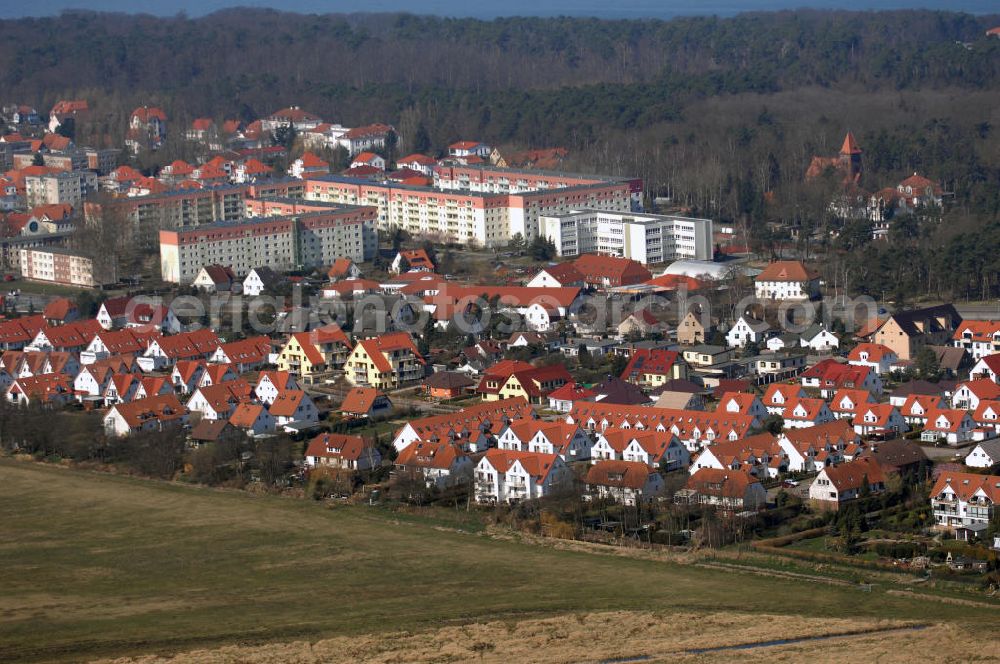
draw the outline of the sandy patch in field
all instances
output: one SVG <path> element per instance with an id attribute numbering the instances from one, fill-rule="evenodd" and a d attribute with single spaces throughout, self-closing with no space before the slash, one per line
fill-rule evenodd
<path id="1" fill-rule="evenodd" d="M 954 625 L 932 625 L 919 631 L 901 630 L 758 648 L 694 654 L 689 649 L 854 632 L 864 629 L 902 627 L 908 623 L 846 619 L 810 620 L 795 617 L 739 614 L 662 614 L 639 612 L 605 612 L 529 620 L 469 624 L 416 633 L 407 632 L 326 639 L 314 643 L 296 642 L 197 650 L 166 657 L 155 655 L 99 661 L 103 664 L 317 664 L 357 662 L 380 664 L 407 662 L 598 662 L 614 658 L 648 657 L 647 661 L 676 660 L 702 662 L 726 660 L 830 663 L 847 661 L 912 662 L 917 652 L 923 662 L 1000 661 L 1000 635 L 971 634 Z"/>

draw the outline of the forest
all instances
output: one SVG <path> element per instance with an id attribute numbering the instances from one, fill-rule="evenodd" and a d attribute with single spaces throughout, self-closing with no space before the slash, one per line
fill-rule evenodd
<path id="1" fill-rule="evenodd" d="M 1000 39 L 985 34 L 1000 18 L 939 11 L 855 12 L 799 11 L 641 21 L 553 18 L 449 19 L 404 15 L 303 15 L 256 9 L 233 9 L 198 18 L 68 12 L 57 17 L 0 22 L 0 85 L 5 103 L 28 103 L 46 111 L 57 98 L 87 98 L 96 112 L 78 131 L 78 142 L 119 147 L 129 112 L 140 104 L 158 105 L 168 113 L 174 143 L 193 117 L 254 119 L 293 103 L 345 126 L 387 121 L 397 127 L 403 151 L 429 143 L 433 152 L 458 139 L 476 139 L 513 149 L 564 146 L 571 152 L 565 168 L 643 177 L 649 199 L 668 199 L 670 207 L 732 225 L 762 255 L 824 255 L 826 278 L 853 290 L 910 300 L 922 297 L 988 298 L 1000 294 L 1000 219 Z M 831 177 L 807 183 L 802 177 L 813 155 L 834 156 L 849 129 L 864 151 L 861 187 L 872 193 L 917 172 L 939 182 L 951 195 L 945 208 L 893 226 L 890 242 L 871 242 L 868 222 L 833 219 L 826 205 L 839 186 Z"/>

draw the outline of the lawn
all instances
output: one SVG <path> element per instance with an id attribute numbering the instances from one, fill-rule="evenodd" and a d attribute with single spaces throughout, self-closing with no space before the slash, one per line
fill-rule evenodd
<path id="1" fill-rule="evenodd" d="M 37 282 L 25 280 L 17 280 L 9 282 L 5 282 L 1 285 L 5 292 L 11 290 L 20 290 L 25 293 L 44 295 L 63 296 L 74 298 L 84 291 L 97 292 L 92 289 L 42 282 Z"/>
<path id="2" fill-rule="evenodd" d="M 302 500 L 217 491 L 0 459 L 0 661 L 75 660 L 149 652 L 168 652 L 233 643 L 255 643 L 432 628 L 489 619 L 510 619 L 600 610 L 755 612 L 812 617 L 873 617 L 985 622 L 996 618 L 996 613 L 966 606 L 938 604 L 873 592 L 666 563 L 533 546 L 439 527 L 418 517 L 401 518 L 366 507 L 328 507 Z"/>

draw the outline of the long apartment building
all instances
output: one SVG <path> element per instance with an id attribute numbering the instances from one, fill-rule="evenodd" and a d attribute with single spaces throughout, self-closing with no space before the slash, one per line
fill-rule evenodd
<path id="1" fill-rule="evenodd" d="M 159 234 L 162 279 L 169 282 L 190 284 L 203 266 L 214 264 L 229 266 L 239 276 L 246 276 L 253 268 L 266 266 L 279 272 L 331 264 L 337 258 L 346 257 L 358 263 L 370 259 L 377 253 L 376 209 L 372 207 L 339 206 L 335 208 L 292 215 L 251 217 L 230 221 L 221 221 L 188 229 L 161 230 Z"/>
<path id="2" fill-rule="evenodd" d="M 27 280 L 61 284 L 73 286 L 90 287 L 95 286 L 92 259 L 61 248 L 23 248 L 19 250 L 21 276 Z"/>
<path id="3" fill-rule="evenodd" d="M 539 219 L 545 214 L 556 214 L 579 208 L 592 208 L 630 211 L 637 203 L 636 191 L 641 192 L 641 182 L 633 180 L 565 174 L 559 179 L 541 172 L 475 167 L 460 169 L 477 173 L 474 179 L 460 177 L 458 167 L 437 167 L 435 171 L 435 187 L 424 187 L 333 175 L 307 176 L 305 199 L 355 205 L 369 205 L 377 208 L 379 229 L 398 227 L 411 233 L 429 235 L 464 243 L 476 243 L 486 247 L 505 246 L 513 235 L 519 234 L 529 242 L 538 235 Z M 498 181 L 502 174 L 507 184 Z"/>
<path id="4" fill-rule="evenodd" d="M 193 228 L 222 221 L 235 221 L 247 217 L 246 201 L 250 199 L 272 197 L 302 197 L 304 190 L 303 181 L 294 179 L 282 179 L 251 184 L 209 186 L 198 189 L 181 189 L 143 196 L 121 197 L 100 205 L 91 205 L 86 208 L 88 217 L 98 216 L 105 212 L 129 215 L 141 239 L 151 243 L 156 241 L 158 231 L 164 229 L 182 229 Z"/>
<path id="5" fill-rule="evenodd" d="M 544 215 L 539 219 L 540 233 L 552 240 L 559 256 L 576 256 L 589 253 L 595 253 L 625 257 L 646 264 L 653 264 L 682 259 L 713 260 L 713 224 L 712 220 L 668 215 L 658 215 L 595 209 L 575 209 L 564 213 Z"/>

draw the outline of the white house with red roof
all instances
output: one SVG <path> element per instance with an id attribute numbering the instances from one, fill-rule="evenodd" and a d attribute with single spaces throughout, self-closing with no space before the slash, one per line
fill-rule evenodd
<path id="1" fill-rule="evenodd" d="M 258 381 L 254 389 L 254 396 L 264 404 L 271 404 L 277 397 L 281 393 L 287 390 L 296 390 L 300 389 L 295 377 L 290 373 L 286 371 L 280 371 L 272 370 L 259 372 Z"/>
<path id="2" fill-rule="evenodd" d="M 607 459 L 640 462 L 652 467 L 662 467 L 670 470 L 685 467 L 691 462 L 691 453 L 671 430 L 642 430 L 615 427 L 606 429 L 597 434 L 590 455 L 592 460 Z"/>
<path id="3" fill-rule="evenodd" d="M 595 392 L 588 388 L 578 385 L 574 382 L 569 382 L 553 391 L 548 394 L 549 409 L 562 413 L 569 413 L 575 401 L 593 401 L 597 396 Z"/>
<path id="4" fill-rule="evenodd" d="M 899 408 L 902 415 L 908 424 L 916 426 L 922 427 L 926 424 L 928 413 L 947 405 L 941 396 L 936 395 L 910 394 Z"/>
<path id="5" fill-rule="evenodd" d="M 704 468 L 743 470 L 759 478 L 776 477 L 781 472 L 787 469 L 787 462 L 775 435 L 765 433 L 736 441 L 722 441 L 705 447 L 692 460 L 688 470 L 691 475 Z"/>
<path id="6" fill-rule="evenodd" d="M 156 107 L 143 106 L 135 109 L 131 114 L 125 144 L 134 154 L 138 154 L 142 149 L 158 149 L 166 138 L 167 128 L 167 116 L 161 109 Z"/>
<path id="7" fill-rule="evenodd" d="M 569 484 L 572 479 L 572 472 L 563 460 L 556 454 L 489 449 L 474 469 L 474 491 L 477 502 L 485 504 L 513 503 L 540 498 L 550 494 Z"/>
<path id="8" fill-rule="evenodd" d="M 395 135 L 395 129 L 389 125 L 377 123 L 353 128 L 346 131 L 339 137 L 338 144 L 342 146 L 352 155 L 368 150 L 380 150 L 386 147 L 390 136 Z"/>
<path id="9" fill-rule="evenodd" d="M 424 155 L 414 153 L 396 161 L 398 168 L 406 168 L 420 172 L 429 177 L 433 175 L 433 168 L 437 165 L 437 161 L 431 157 Z"/>
<path id="10" fill-rule="evenodd" d="M 867 366 L 858 366 L 841 363 L 832 358 L 821 361 L 801 374 L 800 379 L 803 386 L 819 389 L 822 398 L 829 398 L 840 388 L 863 389 L 879 396 L 883 390 L 883 383 L 877 371 Z"/>
<path id="11" fill-rule="evenodd" d="M 275 428 L 275 420 L 264 405 L 256 403 L 246 402 L 237 405 L 229 419 L 229 424 L 250 436 L 254 437 L 273 432 Z"/>
<path id="12" fill-rule="evenodd" d="M 405 472 L 420 476 L 428 486 L 436 486 L 440 488 L 468 482 L 472 479 L 474 466 L 472 459 L 460 445 L 448 442 L 418 441 L 406 446 L 400 451 L 394 463 L 397 472 Z"/>
<path id="13" fill-rule="evenodd" d="M 11 403 L 23 406 L 28 406 L 33 404 L 62 406 L 72 400 L 72 382 L 70 377 L 60 373 L 48 373 L 16 378 L 6 390 L 6 397 Z"/>
<path id="14" fill-rule="evenodd" d="M 930 493 L 931 502 L 935 523 L 938 528 L 954 531 L 958 539 L 967 540 L 970 535 L 983 535 L 1000 506 L 1000 476 L 984 475 L 945 470 L 938 477 Z"/>
<path id="15" fill-rule="evenodd" d="M 271 339 L 263 335 L 226 343 L 219 346 L 209 358 L 209 363 L 220 364 L 233 364 L 238 374 L 243 373 L 261 368 L 268 363 L 271 351 Z"/>
<path id="16" fill-rule="evenodd" d="M 799 261 L 777 261 L 768 265 L 755 279 L 755 294 L 758 299 L 767 300 L 806 300 L 813 299 L 819 296 L 819 273 Z"/>
<path id="17" fill-rule="evenodd" d="M 751 416 L 762 422 L 768 416 L 769 412 L 760 399 L 755 395 L 750 393 L 734 392 L 727 392 L 721 397 L 715 410 L 731 413 L 738 413 Z"/>
<path id="18" fill-rule="evenodd" d="M 384 157 L 376 153 L 368 151 L 364 151 L 354 156 L 350 164 L 351 169 L 362 166 L 367 166 L 375 168 L 380 171 L 385 171 L 386 167 L 386 161 Z"/>
<path id="19" fill-rule="evenodd" d="M 488 158 L 492 150 L 488 144 L 476 141 L 459 141 L 448 146 L 448 155 L 451 157 L 466 158 L 475 156 L 484 159 Z"/>
<path id="20" fill-rule="evenodd" d="M 853 420 L 854 429 L 860 435 L 897 435 L 909 431 L 909 426 L 897 408 L 887 403 L 879 403 L 877 404 L 862 404 L 858 409 Z"/>
<path id="21" fill-rule="evenodd" d="M 995 400 L 1000 399 L 1000 385 L 990 380 L 981 378 L 963 382 L 956 387 L 951 399 L 951 404 L 953 408 L 969 410 L 976 410 L 981 400 Z"/>
<path id="22" fill-rule="evenodd" d="M 209 386 L 237 380 L 239 375 L 232 364 L 224 363 L 212 363 L 206 365 L 200 377 L 196 387 L 205 387 Z"/>
<path id="23" fill-rule="evenodd" d="M 877 461 L 869 457 L 863 457 L 843 464 L 822 469 L 809 487 L 809 497 L 811 504 L 822 509 L 837 509 L 844 503 L 859 498 L 866 493 L 877 494 L 885 490 L 885 477 Z"/>
<path id="24" fill-rule="evenodd" d="M 589 460 L 592 443 L 590 436 L 586 431 L 577 425 L 563 422 L 548 422 L 540 420 L 518 420 L 508 424 L 497 438 L 498 448 L 506 450 L 536 452 L 548 454 L 557 454 L 565 461 Z"/>
<path id="25" fill-rule="evenodd" d="M 590 467 L 584 479 L 590 497 L 600 499 L 610 499 L 625 505 L 633 506 L 641 502 L 650 502 L 663 492 L 664 482 L 662 475 L 645 464 L 636 462 L 601 460 Z"/>
<path id="26" fill-rule="evenodd" d="M 807 428 L 786 430 L 778 436 L 777 442 L 787 461 L 787 469 L 792 472 L 814 472 L 833 464 L 841 463 L 854 457 L 860 450 L 860 436 L 848 422 L 838 421 Z"/>
<path id="27" fill-rule="evenodd" d="M 976 424 L 968 411 L 959 409 L 933 409 L 926 414 L 924 428 L 921 434 L 921 440 L 925 442 L 934 442 L 943 441 L 950 445 L 956 446 L 967 441 L 971 441 Z"/>
<path id="28" fill-rule="evenodd" d="M 795 399 L 808 396 L 800 385 L 783 383 L 771 383 L 767 388 L 761 400 L 766 409 L 769 414 L 782 414 L 788 402 Z"/>
<path id="29" fill-rule="evenodd" d="M 323 433 L 310 440 L 305 453 L 305 463 L 312 468 L 325 467 L 361 471 L 369 470 L 380 466 L 382 459 L 381 455 L 377 448 L 360 436 L 332 433 Z"/>
<path id="30" fill-rule="evenodd" d="M 263 130 L 273 132 L 282 127 L 292 127 L 297 132 L 301 133 L 316 128 L 323 120 L 317 115 L 304 110 L 297 106 L 291 106 L 276 111 L 261 120 L 261 126 Z"/>
<path id="31" fill-rule="evenodd" d="M 572 262 L 566 262 L 544 267 L 526 283 L 526 287 L 583 287 L 585 283 L 583 275 L 578 271 Z"/>
<path id="32" fill-rule="evenodd" d="M 245 381 L 241 379 L 234 381 L 229 381 L 213 385 L 196 388 L 185 405 L 191 413 L 200 413 L 203 418 L 211 420 L 228 419 L 234 411 L 238 404 L 252 401 L 252 387 Z"/>
<path id="33" fill-rule="evenodd" d="M 870 367 L 882 375 L 888 375 L 899 360 L 898 355 L 888 347 L 877 343 L 860 343 L 852 349 L 848 356 L 848 364 L 856 366 Z"/>
<path id="34" fill-rule="evenodd" d="M 415 249 L 413 250 L 400 250 L 390 265 L 390 271 L 395 274 L 410 271 L 420 271 L 435 272 L 435 265 L 425 249 Z"/>
<path id="35" fill-rule="evenodd" d="M 726 510 L 739 511 L 758 510 L 766 505 L 766 492 L 759 480 L 742 470 L 702 468 L 689 477 L 684 490 L 675 495 L 675 502 L 681 501 L 693 504 L 703 504 L 718 507 Z"/>
<path id="36" fill-rule="evenodd" d="M 983 378 L 991 380 L 992 382 L 1000 384 L 1000 353 L 982 356 L 975 364 L 970 371 L 970 378 L 974 379 Z"/>
<path id="37" fill-rule="evenodd" d="M 963 320 L 956 329 L 952 339 L 955 348 L 963 348 L 977 362 L 987 356 L 1000 353 L 1000 320 Z"/>
<path id="38" fill-rule="evenodd" d="M 175 395 L 170 394 L 113 405 L 104 416 L 103 423 L 105 431 L 110 435 L 121 437 L 140 432 L 157 431 L 186 424 L 188 420 L 188 412 L 180 403 Z"/>
<path id="39" fill-rule="evenodd" d="M 981 400 L 972 417 L 984 438 L 996 437 L 1000 432 L 1000 400 Z"/>
<path id="40" fill-rule="evenodd" d="M 874 397 L 866 390 L 843 388 L 836 392 L 830 401 L 829 407 L 835 418 L 840 419 L 847 419 L 853 417 L 857 409 L 861 404 L 868 403 L 875 403 Z"/>
<path id="41" fill-rule="evenodd" d="M 896 204 L 899 212 L 904 213 L 929 205 L 941 206 L 945 192 L 940 184 L 914 172 L 911 176 L 900 182 L 896 188 L 897 195 Z"/>
<path id="42" fill-rule="evenodd" d="M 326 174 L 330 173 L 330 164 L 311 152 L 305 152 L 302 156 L 293 161 L 290 165 L 288 171 L 289 175 L 296 178 L 303 178 L 309 175 L 322 174 Z"/>
<path id="43" fill-rule="evenodd" d="M 481 451 L 490 446 L 492 437 L 500 432 L 506 424 L 513 420 L 535 418 L 535 412 L 523 397 L 498 401 L 485 402 L 464 408 L 458 412 L 413 419 L 407 422 L 397 431 L 393 440 L 393 447 L 399 452 L 418 442 L 448 442 L 457 444 L 467 451 Z"/>
<path id="44" fill-rule="evenodd" d="M 793 400 L 786 404 L 782 416 L 785 428 L 806 428 L 834 421 L 836 419 L 823 399 L 805 397 Z"/>

